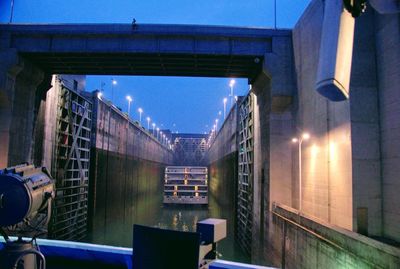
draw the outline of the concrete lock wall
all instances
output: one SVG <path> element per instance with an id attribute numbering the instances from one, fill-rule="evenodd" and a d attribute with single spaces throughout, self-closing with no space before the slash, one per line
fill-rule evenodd
<path id="1" fill-rule="evenodd" d="M 383 236 L 400 241 L 400 195 L 398 195 L 400 188 L 400 119 L 399 115 L 400 109 L 400 93 L 399 89 L 400 81 L 400 35 L 399 31 L 400 27 L 400 14 L 384 15 L 378 15 L 375 13 L 374 29 L 376 44 L 376 55 L 378 94 L 379 118 L 380 126 L 379 131 L 380 141 L 382 189 L 381 195 L 382 199 L 382 213 L 383 217 L 382 224 Z"/>
<path id="2" fill-rule="evenodd" d="M 293 31 L 293 40 L 298 91 L 298 108 L 294 109 L 297 128 L 310 132 L 312 138 L 303 145 L 303 211 L 344 228 L 373 236 L 382 236 L 396 240 L 400 240 L 398 224 L 400 212 L 397 197 L 393 192 L 399 185 L 395 179 L 400 161 L 395 147 L 399 145 L 397 135 L 398 93 L 399 69 L 396 63 L 399 59 L 399 15 L 380 15 L 370 7 L 367 12 L 356 20 L 353 58 L 350 87 L 350 100 L 337 103 L 327 101 L 314 92 L 314 88 L 323 14 L 324 1 L 313 1 L 305 12 Z M 293 163 L 295 167 L 298 156 L 293 151 Z M 292 177 L 298 177 L 298 168 Z"/>
<path id="3" fill-rule="evenodd" d="M 353 229 L 353 209 L 350 205 L 352 204 L 352 162 L 351 139 L 350 106 L 350 101 L 336 102 L 331 102 L 317 93 L 314 89 L 316 78 L 319 56 L 319 51 L 324 11 L 324 5 L 322 1 L 313 1 L 307 9 L 293 31 L 293 47 L 295 60 L 296 76 L 298 90 L 296 98 L 297 106 L 294 110 L 296 128 L 298 132 L 294 131 L 294 135 L 301 135 L 303 131 L 310 133 L 311 137 L 308 141 L 304 141 L 302 145 L 302 211 L 326 221 L 351 230 Z M 295 182 L 299 182 L 298 155 L 298 148 L 294 144 L 292 148 L 293 177 Z M 300 186 L 296 186 L 297 191 Z"/>
<path id="4" fill-rule="evenodd" d="M 40 114 L 36 125 L 44 126 L 42 141 L 41 159 L 35 164 L 45 166 L 54 174 L 53 167 L 57 157 L 55 148 L 58 129 L 57 124 L 57 107 L 62 83 L 72 90 L 75 86 L 77 91 L 93 103 L 92 124 L 92 137 L 90 157 L 89 193 L 88 236 L 86 240 L 103 244 L 121 244 L 130 245 L 132 236 L 115 232 L 115 230 L 122 231 L 131 231 L 131 222 L 146 221 L 145 219 L 137 220 L 137 215 L 144 215 L 143 211 L 148 212 L 150 217 L 153 209 L 150 197 L 162 197 L 162 176 L 165 165 L 172 163 L 172 151 L 168 149 L 150 136 L 148 132 L 136 124 L 128 120 L 127 116 L 114 106 L 110 107 L 110 103 L 98 99 L 95 94 L 84 92 L 85 83 L 84 76 L 73 76 L 59 75 L 52 77 L 52 88 L 47 92 L 43 111 Z M 108 120 L 111 113 L 110 126 Z"/>
<path id="5" fill-rule="evenodd" d="M 94 107 L 94 117 L 93 121 L 95 125 L 93 131 L 91 157 L 90 186 L 90 200 L 89 240 L 96 243 L 107 244 L 120 244 L 131 245 L 132 234 L 123 234 L 122 231 L 131 231 L 131 222 L 147 223 L 145 219 L 137 220 L 137 215 L 143 215 L 143 211 L 148 211 L 148 217 L 153 213 L 149 210 L 155 207 L 146 202 L 150 197 L 161 196 L 163 183 L 162 176 L 166 165 L 173 164 L 173 155 L 172 151 L 160 143 L 147 131 L 136 123 L 129 121 L 127 115 L 106 101 L 98 98 L 95 91 L 92 95 Z"/>
<path id="6" fill-rule="evenodd" d="M 364 252 L 379 252 L 379 243 L 351 231 L 362 233 L 374 238 L 399 241 L 399 199 L 396 193 L 399 187 L 397 178 L 400 165 L 399 158 L 398 108 L 399 62 L 399 15 L 379 15 L 370 6 L 367 13 L 356 19 L 353 59 L 350 88 L 350 99 L 342 102 L 330 102 L 315 92 L 315 86 L 325 1 L 317 0 L 311 2 L 294 29 L 292 38 L 295 87 L 293 93 L 293 102 L 278 112 L 274 109 L 274 91 L 284 96 L 292 94 L 276 83 L 275 64 L 268 64 L 268 55 L 266 53 L 264 71 L 252 86 L 257 96 L 259 124 L 256 131 L 255 149 L 268 148 L 269 156 L 258 150 L 255 168 L 255 186 L 259 186 L 261 170 L 268 171 L 264 200 L 260 191 L 255 188 L 256 210 L 260 208 L 263 202 L 268 202 L 270 210 L 275 201 L 293 208 L 299 208 L 299 165 L 298 146 L 291 143 L 290 138 L 308 131 L 312 137 L 302 143 L 302 213 L 317 221 L 322 229 L 332 230 L 344 228 L 348 231 L 338 242 L 341 251 L 322 245 L 311 239 L 309 231 L 295 228 L 283 236 L 283 223 L 268 211 L 263 219 L 255 209 L 255 218 L 261 227 L 255 227 L 253 238 L 264 237 L 263 253 L 274 265 L 291 268 L 308 268 L 326 264 L 327 269 L 342 266 L 353 268 L 360 266 L 370 268 L 382 266 L 379 262 L 360 260 Z M 387 258 L 389 269 L 398 267 L 398 252 L 394 251 L 389 254 L 380 254 Z M 361 245 L 366 240 L 377 247 L 370 248 Z M 282 58 L 283 62 L 290 62 L 288 55 Z M 292 221 L 301 225 L 299 216 Z M 291 88 L 288 82 L 286 89 Z M 283 73 L 277 79 L 282 79 Z"/>
<path id="7" fill-rule="evenodd" d="M 165 166 L 164 164 L 140 159 L 133 156 L 92 148 L 91 165 L 96 168 L 92 169 L 90 174 L 91 186 L 90 190 L 91 198 L 89 200 L 92 204 L 90 208 L 89 230 L 88 241 L 94 243 L 110 245 L 127 246 L 131 246 L 132 242 L 132 223 L 141 223 L 146 224 L 150 221 L 146 217 L 150 218 L 159 212 L 154 212 L 155 207 L 153 203 L 162 204 L 162 197 L 163 183 L 162 178 Z M 160 199 L 153 199 L 156 197 Z"/>
<path id="8" fill-rule="evenodd" d="M 231 109 L 213 142 L 212 142 L 208 151 L 210 180 L 209 181 L 209 195 L 214 197 L 218 204 L 223 207 L 226 206 L 235 209 L 230 205 L 235 205 L 235 202 L 238 173 L 237 169 L 238 159 L 237 139 L 238 119 L 238 103 L 241 99 L 240 97 L 238 101 Z"/>
<path id="9" fill-rule="evenodd" d="M 172 159 L 173 155 L 171 150 L 159 142 L 152 136 L 150 132 L 136 122 L 128 121 L 128 117 L 116 107 L 105 101 L 101 100 L 95 96 L 97 94 L 93 93 L 93 99 L 95 110 L 96 134 L 93 138 L 92 142 L 96 148 L 121 154 L 125 154 L 150 161 L 166 164 L 172 163 Z"/>

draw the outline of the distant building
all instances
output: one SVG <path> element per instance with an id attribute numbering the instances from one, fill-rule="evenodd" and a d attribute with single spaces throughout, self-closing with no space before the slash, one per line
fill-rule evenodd
<path id="1" fill-rule="evenodd" d="M 175 165 L 196 166 L 204 166 L 208 165 L 207 150 L 207 142 L 208 134 L 188 134 L 180 133 L 178 134 L 172 134 L 172 141 L 174 149 L 174 161 Z"/>

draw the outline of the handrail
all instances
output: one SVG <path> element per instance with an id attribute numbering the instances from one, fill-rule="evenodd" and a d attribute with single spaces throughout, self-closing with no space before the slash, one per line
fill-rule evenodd
<path id="1" fill-rule="evenodd" d="M 376 266 L 376 265 L 365 259 L 357 255 L 334 242 L 328 239 L 309 229 L 292 220 L 289 219 L 276 212 L 272 211 L 272 213 L 287 222 L 299 228 L 316 237 L 322 241 L 329 244 L 330 245 L 358 259 L 360 259 L 361 258 L 364 262 L 368 264 L 372 267 Z"/>

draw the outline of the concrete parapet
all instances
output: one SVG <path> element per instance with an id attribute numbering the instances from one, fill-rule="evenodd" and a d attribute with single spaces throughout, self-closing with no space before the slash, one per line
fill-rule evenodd
<path id="1" fill-rule="evenodd" d="M 337 268 L 341 267 L 348 268 L 400 268 L 400 250 L 367 237 L 350 231 L 328 223 L 322 220 L 302 213 L 292 208 L 279 204 L 274 204 L 270 224 L 271 227 L 269 236 L 271 240 L 275 241 L 275 248 L 271 252 L 266 254 L 274 257 L 274 262 L 284 268 Z"/>

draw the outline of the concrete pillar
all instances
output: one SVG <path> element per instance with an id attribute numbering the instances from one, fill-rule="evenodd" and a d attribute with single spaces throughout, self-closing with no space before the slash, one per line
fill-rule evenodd
<path id="1" fill-rule="evenodd" d="M 8 167 L 9 163 L 10 129 L 12 119 L 12 114 L 14 107 L 15 86 L 16 82 L 16 78 L 18 74 L 23 68 L 23 64 L 20 60 L 16 50 L 10 49 L 6 50 L 0 51 L 0 63 L 1 61 L 0 70 L 0 139 L 1 143 L 0 150 L 0 168 Z"/>
<path id="2" fill-rule="evenodd" d="M 43 72 L 27 61 L 20 58 L 15 50 L 10 49 L 5 51 L 0 52 L 0 60 L 3 64 L 0 68 L 0 138 L 2 142 L 2 146 L 0 150 L 0 167 L 4 167 L 18 164 L 24 162 L 29 162 L 33 159 L 31 155 L 32 151 L 34 123 L 36 110 L 35 112 L 36 89 L 43 79 Z"/>
<path id="3" fill-rule="evenodd" d="M 278 202 L 292 207 L 292 160 L 290 139 L 292 135 L 292 115 L 291 108 L 293 91 L 295 93 L 295 88 L 293 72 L 293 65 L 292 40 L 290 36 L 275 37 L 272 41 L 272 52 L 265 55 L 264 69 L 255 80 L 252 85 L 252 91 L 255 95 L 254 102 L 254 161 L 253 232 L 253 250 L 264 248 L 256 243 L 260 240 L 261 244 L 267 239 L 269 212 L 272 206 L 273 202 Z"/>
<path id="4" fill-rule="evenodd" d="M 265 72 L 261 72 L 252 85 L 252 91 L 254 94 L 254 117 L 253 121 L 254 165 L 254 169 L 253 174 L 254 178 L 253 185 L 253 240 L 253 253 L 260 248 L 257 244 L 260 238 L 263 243 L 265 218 L 267 214 L 270 201 L 270 172 L 270 164 L 269 139 L 270 135 L 269 118 L 271 111 L 271 76 Z"/>
<path id="5" fill-rule="evenodd" d="M 366 13 L 359 17 L 356 21 L 354 40 L 354 47 L 352 63 L 350 102 L 351 134 L 352 167 L 353 225 L 353 230 L 366 235 L 370 235 L 380 236 L 382 227 L 382 193 L 381 164 L 380 139 L 379 128 L 380 124 L 379 119 L 379 106 L 377 73 L 375 37 L 375 32 L 367 29 L 375 29 L 374 20 L 375 15 L 370 8 Z"/>
<path id="6" fill-rule="evenodd" d="M 400 14 L 395 14 L 379 15 L 375 12 L 375 29 L 377 70 L 379 111 L 380 131 L 381 169 L 382 180 L 381 184 L 382 213 L 383 221 L 382 226 L 383 236 L 400 242 L 400 197 L 399 193 L 400 187 L 400 181 L 399 179 L 400 171 L 400 92 L 399 88 L 400 82 L 400 67 L 399 63 L 400 59 Z M 369 199 L 368 203 L 373 206 L 373 200 Z M 378 183 L 375 181 L 374 186 Z M 373 215 L 374 211 L 369 214 Z M 371 193 L 370 198 L 373 198 Z"/>
<path id="7" fill-rule="evenodd" d="M 13 165 L 23 162 L 32 162 L 32 151 L 34 144 L 34 128 L 36 116 L 38 112 L 35 108 L 36 95 L 39 84 L 43 81 L 44 73 L 39 69 L 24 59 L 24 68 L 17 76 L 15 87 L 12 120 L 10 126 L 10 137 L 9 164 Z"/>

